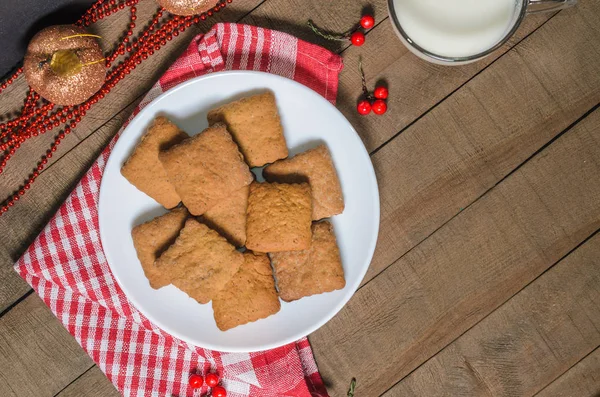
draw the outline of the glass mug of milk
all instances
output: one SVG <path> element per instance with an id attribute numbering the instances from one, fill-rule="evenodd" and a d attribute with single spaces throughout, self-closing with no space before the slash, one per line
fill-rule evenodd
<path id="1" fill-rule="evenodd" d="M 387 0 L 391 21 L 399 37 L 409 49 L 418 56 L 428 61 L 440 64 L 451 65 L 466 64 L 483 58 L 504 44 L 515 32 L 527 13 L 558 10 L 575 4 L 578 0 Z"/>

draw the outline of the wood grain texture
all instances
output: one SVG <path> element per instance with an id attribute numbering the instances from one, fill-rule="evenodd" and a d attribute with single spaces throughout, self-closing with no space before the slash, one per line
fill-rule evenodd
<path id="1" fill-rule="evenodd" d="M 340 76 L 338 107 L 356 129 L 369 151 L 372 152 L 400 132 L 458 88 L 482 71 L 546 22 L 551 16 L 546 13 L 526 18 L 523 24 L 512 38 L 500 49 L 484 60 L 459 67 L 451 67 L 433 64 L 422 60 L 411 53 L 398 39 L 389 20 L 386 20 L 370 32 L 364 45 L 360 47 L 349 47 L 343 54 L 345 66 Z M 379 117 L 363 117 L 356 112 L 356 104 L 362 91 L 358 63 L 361 58 L 368 86 L 372 90 L 377 84 L 386 84 L 391 92 L 388 101 L 388 113 Z M 548 48 L 539 48 L 540 52 L 548 51 Z"/>
<path id="2" fill-rule="evenodd" d="M 58 397 L 117 397 L 121 395 L 110 382 L 98 367 L 95 365 L 84 373 L 55 396 Z"/>
<path id="3" fill-rule="evenodd" d="M 576 129 L 591 129 L 583 144 L 563 143 L 563 137 L 428 239 L 431 234 L 501 180 L 518 165 L 599 102 L 600 6 L 593 0 L 583 0 L 577 9 L 564 11 L 499 59 L 508 49 L 547 20 L 548 16 L 530 17 L 509 45 L 485 61 L 459 68 L 445 68 L 424 63 L 408 53 L 392 35 L 383 0 L 374 1 L 372 10 L 380 24 L 368 33 L 366 46 L 344 50 L 346 67 L 341 76 L 339 107 L 354 124 L 370 151 L 384 145 L 373 157 L 382 193 L 382 224 L 378 249 L 368 279 L 375 276 L 388 265 L 395 263 L 356 295 L 351 304 L 311 340 L 326 380 L 332 382 L 331 395 L 344 395 L 349 377 L 359 375 L 359 395 L 382 392 L 478 321 L 578 243 L 598 224 L 598 208 L 589 202 L 591 197 L 598 199 L 598 164 L 589 166 L 598 155 L 598 133 L 588 123 L 600 123 L 597 110 L 592 121 L 580 124 Z M 132 107 L 198 31 L 206 31 L 215 19 L 180 37 L 154 57 L 152 64 L 134 71 L 112 94 L 94 108 L 71 136 L 63 142 L 52 162 L 22 201 L 0 219 L 0 230 L 11 230 L 9 238 L 0 244 L 0 311 L 30 288 L 13 272 L 11 264 L 36 235 L 128 115 Z M 290 0 L 237 0 L 218 17 L 233 21 L 259 5 L 243 22 L 276 28 L 342 52 L 348 45 L 320 41 L 303 25 L 308 17 L 324 28 L 343 30 L 356 21 L 367 1 L 345 3 Z M 370 85 L 382 77 L 391 87 L 390 110 L 384 117 L 357 118 L 354 111 L 355 97 L 361 90 L 355 63 L 362 54 Z M 87 372 L 76 366 L 55 381 L 58 390 L 66 386 L 61 395 L 110 395 L 112 386 L 95 366 Z M 0 194 L 4 195 L 19 183 L 47 147 L 52 137 L 40 137 L 27 145 L 0 180 Z M 0 114 L 19 107 L 26 86 L 21 80 L 0 96 Z M 23 344 L 25 362 L 13 372 L 12 367 L 1 368 L 0 377 L 21 378 L 21 371 L 37 369 L 31 346 Z M 125 23 L 125 19 L 108 19 L 94 28 L 106 38 L 116 37 Z M 49 340 L 60 323 L 50 316 L 47 326 L 50 332 L 38 327 L 39 339 Z M 139 25 L 155 10 L 153 1 L 138 5 Z M 85 352 L 76 346 L 64 352 L 64 361 L 77 360 Z M 33 312 L 48 310 L 38 298 L 25 309 Z M 33 384 L 28 394 L 45 396 L 45 385 Z M 559 208 L 559 196 L 575 208 Z M 58 350 L 62 338 L 48 343 Z M 559 144 L 565 155 L 549 150 Z M 418 243 L 422 243 L 399 261 L 394 262 Z M 18 314 L 23 302 L 8 312 Z M 425 117 L 393 138 L 425 113 Z M 5 333 L 2 323 L 0 319 L 0 335 Z M 30 325 L 18 323 L 24 330 Z"/>
<path id="4" fill-rule="evenodd" d="M 358 22 L 362 14 L 368 12 L 376 18 L 376 24 L 382 25 L 387 23 L 387 0 L 361 0 L 345 1 L 299 0 L 268 0 L 242 20 L 242 22 L 271 29 L 279 30 L 293 35 L 303 40 L 317 44 L 339 53 L 350 46 L 349 40 L 339 41 L 327 40 L 313 33 L 306 23 L 310 18 L 321 29 L 325 31 L 341 33 L 353 28 Z M 367 32 L 367 36 L 379 28 L 379 26 Z"/>
<path id="5" fill-rule="evenodd" d="M 591 353 L 580 361 L 538 393 L 535 397 L 598 397 L 600 394 L 600 346 Z"/>
<path id="6" fill-rule="evenodd" d="M 589 26 L 600 26 L 600 2 L 583 0 L 576 9 L 558 15 L 439 105 L 372 156 L 379 184 L 381 205 L 381 220 L 379 237 L 375 254 L 363 285 L 496 184 L 516 167 L 564 129 L 600 102 L 600 31 Z"/>
<path id="7" fill-rule="evenodd" d="M 92 366 L 93 362 L 79 346 L 75 340 L 56 319 L 51 312 L 36 295 L 32 294 L 0 319 L 0 388 L 0 395 L 5 397 L 16 396 L 34 396 L 38 397 L 53 396 L 78 376 Z"/>
<path id="8" fill-rule="evenodd" d="M 532 396 L 558 377 L 600 345 L 600 233 L 596 235 L 542 275 L 483 320 L 421 366 L 383 395 L 386 397 L 435 396 Z"/>
<path id="9" fill-rule="evenodd" d="M 358 395 L 375 395 L 382 393 L 487 315 L 600 228 L 600 109 L 565 134 L 477 201 L 384 271 L 376 278 L 358 291 L 341 312 L 328 323 L 309 337 L 319 368 L 333 395 L 341 395 L 350 376 L 362 376 L 356 391 Z"/>

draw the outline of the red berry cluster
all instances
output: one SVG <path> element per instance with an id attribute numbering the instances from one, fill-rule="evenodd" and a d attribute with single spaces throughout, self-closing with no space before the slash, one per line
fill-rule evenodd
<path id="1" fill-rule="evenodd" d="M 106 54 L 106 67 L 110 69 L 107 74 L 104 86 L 86 102 L 71 106 L 59 106 L 41 99 L 39 95 L 30 88 L 20 114 L 16 118 L 0 123 L 0 175 L 5 168 L 7 163 L 24 142 L 31 138 L 42 134 L 46 134 L 62 125 L 62 129 L 55 137 L 49 148 L 39 161 L 21 187 L 0 204 L 0 216 L 16 203 L 31 186 L 57 149 L 57 147 L 82 119 L 86 112 L 112 90 L 118 82 L 131 73 L 135 68 L 192 25 L 206 19 L 222 9 L 234 0 L 219 0 L 213 8 L 199 15 L 191 16 L 163 16 L 163 7 L 159 8 L 150 23 L 135 38 L 133 31 L 136 26 L 136 6 L 139 0 L 97 0 L 75 24 L 85 27 L 122 10 L 128 9 L 130 13 L 129 23 L 125 32 L 120 41 L 110 53 Z M 24 72 L 20 66 L 8 79 L 0 84 L 0 93 L 4 90 Z"/>
<path id="2" fill-rule="evenodd" d="M 365 75 L 362 66 L 362 62 L 359 62 L 359 70 L 361 75 L 363 92 L 365 99 L 359 101 L 357 105 L 357 110 L 360 115 L 367 115 L 372 112 L 378 115 L 383 115 L 387 110 L 387 105 L 386 101 L 389 95 L 388 87 L 382 86 L 377 86 L 372 94 L 367 90 Z"/>
<path id="3" fill-rule="evenodd" d="M 365 42 L 365 33 L 360 29 L 361 27 L 365 30 L 371 29 L 375 24 L 375 20 L 373 16 L 367 14 L 361 17 L 360 23 L 356 25 L 345 33 L 336 33 L 326 32 L 320 29 L 310 20 L 308 21 L 308 25 L 314 33 L 328 40 L 343 41 L 349 40 L 355 46 L 362 46 Z"/>
<path id="4" fill-rule="evenodd" d="M 198 389 L 202 387 L 205 382 L 207 386 L 211 388 L 211 397 L 226 397 L 227 395 L 225 388 L 219 385 L 220 379 L 218 375 L 214 373 L 208 373 L 204 378 L 198 374 L 192 374 L 189 378 L 189 385 L 194 389 Z"/>
<path id="5" fill-rule="evenodd" d="M 358 46 L 362 46 L 365 42 L 365 33 L 359 30 L 356 30 L 351 34 L 350 39 L 353 45 Z M 367 14 L 361 17 L 360 21 L 360 25 L 363 29 L 368 30 L 372 28 L 375 24 L 375 20 L 373 16 Z"/>

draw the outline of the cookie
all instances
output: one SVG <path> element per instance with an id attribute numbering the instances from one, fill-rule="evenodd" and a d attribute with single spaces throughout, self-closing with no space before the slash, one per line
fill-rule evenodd
<path id="1" fill-rule="evenodd" d="M 219 329 L 225 331 L 234 327 L 265 318 L 280 311 L 280 302 L 276 290 L 269 259 L 266 254 L 256 254 L 247 250 L 244 254 L 244 262 L 238 271 L 229 281 L 226 285 L 214 298 L 212 304 L 215 320 Z"/>
<path id="2" fill-rule="evenodd" d="M 238 270 L 244 261 L 242 254 L 223 237 L 215 231 L 193 219 L 188 219 L 176 240 L 158 259 L 155 263 L 158 271 L 166 275 L 172 284 L 189 295 L 200 303 L 208 303 L 225 285 Z"/>
<path id="3" fill-rule="evenodd" d="M 250 96 L 209 111 L 207 118 L 210 125 L 224 121 L 234 140 L 238 143 L 247 163 L 252 167 L 259 167 L 287 157 L 288 151 L 277 109 L 274 93 L 269 92 L 257 95 Z"/>
<path id="4" fill-rule="evenodd" d="M 260 183 L 254 182 L 250 187 L 248 202 L 246 234 L 247 234 L 246 245 L 248 249 L 258 252 L 273 252 L 309 249 L 311 238 L 311 225 L 312 203 L 310 187 L 308 183 L 296 184 Z"/>
<path id="5" fill-rule="evenodd" d="M 308 296 L 337 290 L 345 287 L 345 279 L 338 247 L 332 224 L 327 221 L 312 224 L 312 242 L 309 250 L 274 253 L 269 254 L 274 268 L 280 297 L 285 301 L 293 301 Z"/>
<path id="6" fill-rule="evenodd" d="M 158 270 L 154 265 L 155 259 L 174 242 L 189 215 L 188 211 L 185 208 L 181 207 L 173 210 L 148 222 L 139 225 L 133 228 L 132 232 L 132 236 L 135 249 L 145 274 L 150 283 L 151 287 L 157 289 L 167 285 L 170 283 Z"/>
<path id="7" fill-rule="evenodd" d="M 266 167 L 263 171 L 264 178 L 271 182 L 291 183 L 308 182 L 311 186 L 313 202 L 312 220 L 318 220 L 342 213 L 344 209 L 344 203 L 341 186 L 329 151 L 325 145 L 321 145 L 315 148 L 299 154 L 290 159 L 280 160 Z"/>
<path id="8" fill-rule="evenodd" d="M 184 204 L 193 215 L 201 215 L 232 193 L 250 184 L 253 180 L 253 176 L 238 149 L 237 145 L 233 141 L 224 124 L 215 124 L 199 134 L 184 141 L 159 154 L 159 158 L 165 169 L 170 181 L 181 198 Z"/>
<path id="9" fill-rule="evenodd" d="M 238 247 L 244 246 L 246 241 L 246 214 L 248 202 L 249 186 L 246 186 L 234 192 L 204 213 L 202 218 L 204 223 L 224 236 L 233 244 Z"/>
<path id="10" fill-rule="evenodd" d="M 175 124 L 165 117 L 160 116 L 155 118 L 147 131 L 142 137 L 139 143 L 121 169 L 121 173 L 130 183 L 168 209 L 177 206 L 181 200 L 179 195 L 169 180 L 166 172 L 158 157 L 159 151 L 163 150 L 188 138 L 187 134 L 179 129 Z"/>

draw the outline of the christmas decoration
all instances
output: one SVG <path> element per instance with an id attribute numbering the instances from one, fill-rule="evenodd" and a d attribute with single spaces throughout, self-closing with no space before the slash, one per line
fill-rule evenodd
<path id="1" fill-rule="evenodd" d="M 31 88 L 43 98 L 58 105 L 74 105 L 85 101 L 98 91 L 104 83 L 106 75 L 106 68 L 101 48 L 98 42 L 98 36 L 92 35 L 81 27 L 70 25 L 60 25 L 46 28 L 35 35 L 28 46 L 23 67 L 26 79 Z"/>
<path id="2" fill-rule="evenodd" d="M 389 93 L 387 87 L 381 86 L 376 87 L 372 95 L 369 91 L 366 84 L 366 80 L 362 64 L 362 60 L 359 60 L 359 70 L 361 77 L 363 95 L 364 99 L 360 100 L 357 105 L 357 110 L 360 115 L 367 115 L 372 111 L 377 115 L 384 115 L 387 111 L 387 104 L 385 100 L 388 98 Z"/>
<path id="3" fill-rule="evenodd" d="M 220 379 L 218 375 L 214 373 L 208 373 L 206 376 L 206 384 L 210 387 L 214 387 L 219 384 Z"/>
<path id="4" fill-rule="evenodd" d="M 371 103 L 367 100 L 360 100 L 357 106 L 357 110 L 359 114 L 363 115 L 367 115 L 371 112 L 372 108 L 372 107 Z"/>
<path id="5" fill-rule="evenodd" d="M 361 17 L 360 22 L 361 27 L 368 30 L 369 29 L 373 28 L 375 24 L 375 20 L 373 16 L 367 14 Z"/>
<path id="6" fill-rule="evenodd" d="M 208 10 L 215 6 L 216 2 L 215 0 L 157 0 L 158 4 L 166 10 L 171 13 L 175 15 L 185 15 L 183 16 L 199 14 Z"/>
<path id="7" fill-rule="evenodd" d="M 202 387 L 204 383 L 204 380 L 202 376 L 201 375 L 193 374 L 189 377 L 188 383 L 193 389 L 197 389 Z"/>
<path id="8" fill-rule="evenodd" d="M 2 174 L 8 162 L 25 141 L 41 134 L 46 134 L 61 127 L 49 149 L 44 154 L 23 184 L 0 205 L 0 216 L 16 203 L 25 193 L 40 174 L 63 140 L 77 125 L 91 108 L 139 65 L 192 25 L 206 19 L 222 9 L 233 0 L 219 0 L 213 8 L 194 16 L 164 15 L 164 8 L 159 8 L 149 24 L 134 37 L 134 33 L 138 0 L 98 0 L 85 13 L 75 25 L 70 26 L 70 34 L 64 34 L 67 28 L 58 26 L 50 30 L 52 39 L 39 49 L 34 44 L 28 54 L 45 54 L 36 64 L 32 55 L 24 66 L 19 68 L 5 81 L 0 84 L 0 93 L 16 80 L 27 68 L 28 81 L 34 82 L 28 93 L 21 111 L 17 117 L 0 123 L 0 174 Z M 93 46 L 89 40 L 98 40 L 82 29 L 106 17 L 126 9 L 130 12 L 129 23 L 123 37 L 103 61 L 101 52 L 92 56 L 88 52 Z M 41 97 L 53 98 L 51 94 L 61 93 L 67 101 L 72 103 L 76 100 L 75 94 L 85 95 L 94 88 L 91 97 L 80 103 L 62 106 L 58 103 L 49 102 Z M 51 72 L 54 79 L 69 79 L 77 75 L 77 80 L 88 87 L 79 87 L 79 83 L 63 91 L 57 90 L 54 85 L 56 81 L 47 79 Z M 83 77 L 93 72 L 95 77 L 101 67 L 105 77 L 99 89 L 95 87 Z M 30 77 L 31 71 L 43 61 L 41 78 L 37 81 L 35 73 Z M 77 50 L 84 48 L 85 56 Z"/>
<path id="9" fill-rule="evenodd" d="M 312 31 L 319 36 L 332 41 L 350 41 L 355 46 L 362 46 L 365 42 L 366 37 L 364 32 L 359 29 L 361 27 L 366 30 L 370 29 L 374 26 L 375 22 L 374 18 L 370 15 L 364 15 L 357 24 L 347 31 L 343 33 L 326 32 L 317 27 L 312 20 L 308 20 L 307 24 Z"/>

